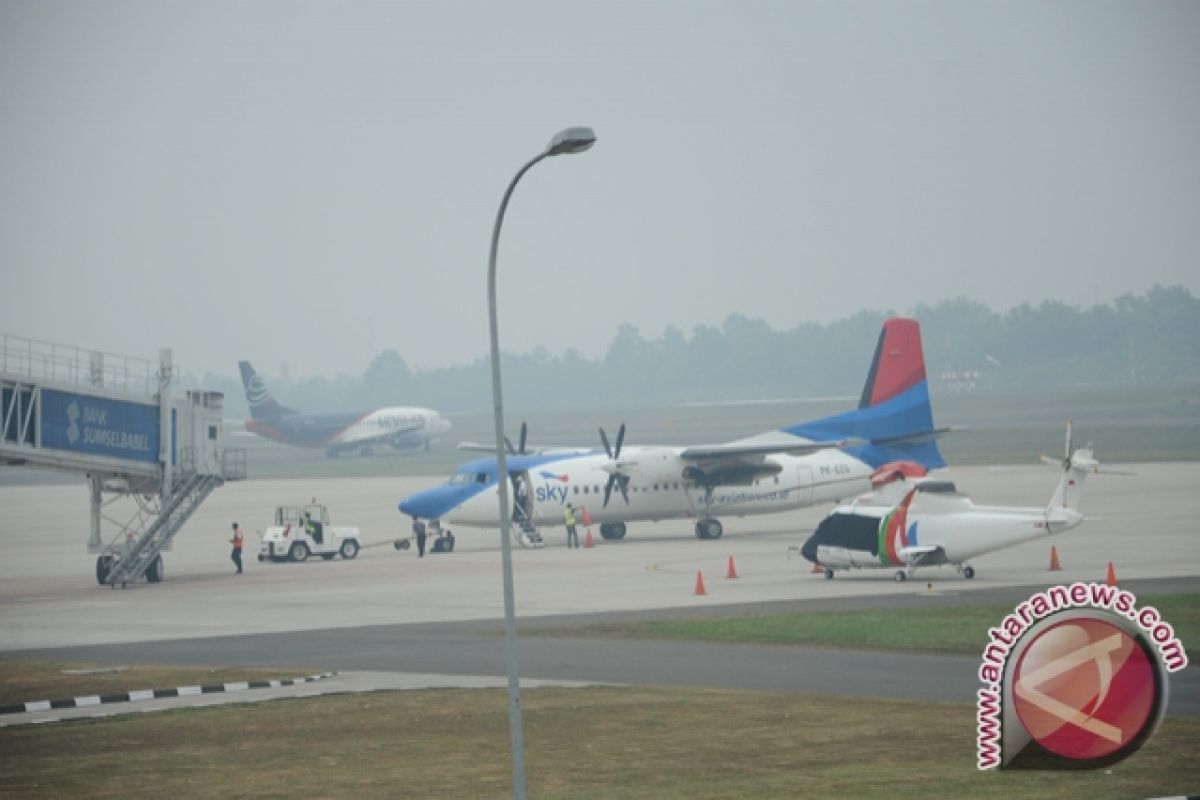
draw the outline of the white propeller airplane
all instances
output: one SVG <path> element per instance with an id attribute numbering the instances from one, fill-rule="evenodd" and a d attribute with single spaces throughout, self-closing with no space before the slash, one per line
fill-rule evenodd
<path id="1" fill-rule="evenodd" d="M 623 446 L 625 426 L 621 426 L 613 449 L 602 429 L 603 448 L 526 452 L 524 425 L 519 446 L 507 458 L 508 479 L 514 482 L 512 520 L 524 532 L 518 539 L 524 544 L 541 542 L 536 526 L 563 525 L 564 506 L 585 507 L 605 540 L 623 539 L 631 521 L 694 518 L 697 539 L 717 539 L 724 529 L 716 514 L 744 515 L 780 512 L 849 497 L 869 489 L 872 471 L 889 461 L 914 461 L 929 469 L 946 466 L 934 440 L 948 430 L 933 427 L 919 326 L 915 319 L 895 318 L 885 321 L 858 409 L 725 444 L 696 446 Z M 443 485 L 408 496 L 398 505 L 402 513 L 428 521 L 436 534 L 444 523 L 490 528 L 500 525 L 496 458 L 492 456 L 463 464 Z M 609 504 L 615 487 L 623 501 Z"/>
<path id="2" fill-rule="evenodd" d="M 919 567 L 953 564 L 964 578 L 973 578 L 976 570 L 965 562 L 972 558 L 1077 527 L 1084 519 L 1079 506 L 1086 477 L 1099 469 L 1090 444 L 1072 451 L 1071 428 L 1068 424 L 1064 459 L 1041 458 L 1062 471 L 1056 490 L 1046 508 L 977 506 L 966 496 L 958 493 L 953 483 L 924 479 L 924 469 L 907 464 L 887 465 L 876 476 L 877 489 L 847 506 L 839 507 L 824 519 L 801 548 L 801 556 L 825 569 L 825 578 L 833 579 L 835 571 L 862 568 L 885 569 L 900 567 L 894 580 L 905 581 Z"/>

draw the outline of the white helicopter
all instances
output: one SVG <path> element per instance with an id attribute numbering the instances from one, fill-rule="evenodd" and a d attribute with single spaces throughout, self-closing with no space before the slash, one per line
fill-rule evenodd
<path id="1" fill-rule="evenodd" d="M 895 581 L 906 581 L 918 567 L 953 564 L 964 578 L 974 578 L 975 569 L 965 562 L 977 556 L 1011 547 L 1037 538 L 1072 530 L 1084 520 L 1079 505 L 1086 477 L 1098 468 L 1091 445 L 1072 450 L 1071 427 L 1068 423 L 1064 459 L 1041 458 L 1063 472 L 1047 507 L 1033 508 L 976 505 L 950 482 L 928 479 L 922 466 L 903 462 L 881 466 L 873 477 L 874 491 L 860 497 L 852 504 L 838 507 L 823 520 L 801 548 L 801 556 L 823 568 L 827 579 L 833 579 L 836 570 L 901 568 L 895 572 Z"/>

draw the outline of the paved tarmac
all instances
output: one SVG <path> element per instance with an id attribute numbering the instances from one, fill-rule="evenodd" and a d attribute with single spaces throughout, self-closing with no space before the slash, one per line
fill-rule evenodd
<path id="1" fill-rule="evenodd" d="M 228 485 L 214 494 L 177 537 L 161 584 L 138 583 L 123 590 L 96 586 L 92 556 L 86 555 L 87 497 L 83 486 L 0 487 L 0 546 L 0 657 L 140 663 L 259 665 L 359 672 L 491 676 L 504 674 L 498 621 L 503 614 L 497 533 L 460 528 L 456 553 L 419 558 L 389 546 L 408 526 L 395 507 L 402 496 L 441 479 L 264 480 Z M 523 630 L 620 616 L 655 617 L 700 614 L 757 613 L 789 608 L 972 602 L 998 598 L 1014 603 L 1046 584 L 1102 580 L 1111 560 L 1123 585 L 1168 591 L 1200 589 L 1200 541 L 1192 523 L 1200 514 L 1200 463 L 1121 465 L 1130 475 L 1094 476 L 1084 500 L 1090 519 L 1074 532 L 982 557 L 975 562 L 977 578 L 966 582 L 948 568 L 918 572 L 917 581 L 898 585 L 889 571 L 857 572 L 827 582 L 790 554 L 829 509 L 819 508 L 768 516 L 725 519 L 726 537 L 714 542 L 696 541 L 687 520 L 633 526 L 626 540 L 573 551 L 563 548 L 561 528 L 545 531 L 551 548 L 514 552 L 518 612 Z M 522 635 L 521 675 L 542 679 L 709 686 L 970 701 L 974 696 L 978 658 L 865 653 L 807 648 L 600 640 Z M 355 560 L 262 565 L 254 560 L 258 531 L 266 527 L 276 504 L 305 502 L 314 497 L 329 504 L 335 524 L 358 524 L 370 546 Z M 1045 467 L 955 468 L 946 474 L 980 503 L 1040 506 L 1049 498 L 1057 476 Z M 1171 713 L 1198 713 L 1200 692 L 1190 675 L 1172 680 Z M 236 576 L 228 559 L 229 525 L 236 519 L 248 530 L 246 575 Z M 1064 571 L 1048 572 L 1050 545 L 1056 545 Z M 696 571 L 704 573 L 708 595 L 693 595 Z M 740 578 L 724 578 L 732 556 Z M 105 514 L 119 520 L 126 511 L 115 504 Z"/>

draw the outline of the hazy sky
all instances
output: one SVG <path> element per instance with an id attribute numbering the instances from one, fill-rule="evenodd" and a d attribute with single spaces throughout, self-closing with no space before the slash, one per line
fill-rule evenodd
<path id="1" fill-rule="evenodd" d="M 500 247 L 500 332 L 504 350 L 602 353 L 624 320 L 655 337 L 670 323 L 686 331 L 739 312 L 782 327 L 965 295 L 1002 309 L 1051 297 L 1085 307 L 1163 282 L 1200 291 L 1200 2 L 775 2 L 61 2 L 0 0 L 0 332 L 152 358 L 166 346 L 186 372 L 232 374 L 243 357 L 271 376 L 286 362 L 293 377 L 360 373 L 380 350 L 395 349 L 416 368 L 464 362 L 487 353 L 486 265 L 495 212 L 509 178 L 563 127 L 589 124 L 599 137 L 591 152 L 545 161 L 525 176 L 510 205 Z"/>

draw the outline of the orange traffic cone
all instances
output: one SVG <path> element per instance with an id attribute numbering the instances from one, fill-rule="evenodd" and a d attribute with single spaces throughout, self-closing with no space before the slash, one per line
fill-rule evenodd
<path id="1" fill-rule="evenodd" d="M 697 574 L 694 595 L 705 595 L 707 594 L 701 570 L 697 570 Z"/>
<path id="2" fill-rule="evenodd" d="M 1057 551 L 1056 546 L 1052 546 L 1050 562 L 1049 571 L 1062 571 L 1062 568 Z"/>
<path id="3" fill-rule="evenodd" d="M 587 528 L 584 546 L 586 548 L 593 548 L 594 546 L 591 529 Z"/>
<path id="4" fill-rule="evenodd" d="M 1117 586 L 1118 584 L 1113 563 L 1110 561 L 1108 565 L 1106 581 L 1106 585 L 1111 586 Z"/>
<path id="5" fill-rule="evenodd" d="M 734 559 L 731 555 L 728 560 L 727 575 L 726 574 L 727 579 L 735 579 L 739 577 L 735 567 Z"/>

